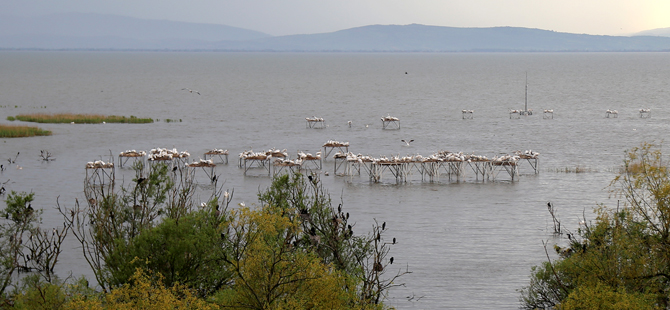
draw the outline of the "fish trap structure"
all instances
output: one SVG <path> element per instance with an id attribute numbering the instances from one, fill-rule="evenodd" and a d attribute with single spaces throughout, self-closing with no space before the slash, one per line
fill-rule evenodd
<path id="1" fill-rule="evenodd" d="M 144 165 L 144 160 L 146 155 L 146 151 L 127 150 L 123 152 L 122 152 L 118 155 L 119 167 L 120 168 L 122 168 L 130 162 L 131 162 L 131 165 L 138 161 L 141 161 Z"/>
<path id="2" fill-rule="evenodd" d="M 273 170 L 273 175 L 279 175 L 288 173 L 291 174 L 300 173 L 302 169 L 302 163 L 298 161 L 294 160 L 284 159 L 278 159 L 273 160 L 272 166 Z"/>
<path id="3" fill-rule="evenodd" d="M 301 169 L 308 170 L 322 170 L 322 159 L 320 151 L 313 155 L 310 153 L 298 152 L 297 156 L 297 160 L 301 163 Z"/>
<path id="4" fill-rule="evenodd" d="M 342 175 L 346 175 L 347 165 L 347 154 L 349 154 L 349 152 L 344 152 L 338 151 L 337 153 L 333 155 L 334 162 L 333 173 L 338 176 L 338 170 L 345 170 L 339 174 Z"/>
<path id="5" fill-rule="evenodd" d="M 438 182 L 441 178 L 453 182 L 466 181 L 467 171 L 473 171 L 475 181 L 492 181 L 506 179 L 500 176 L 508 176 L 510 181 L 517 181 L 519 174 L 518 164 L 523 155 L 535 163 L 531 165 L 537 173 L 537 160 L 539 153 L 527 151 L 519 155 L 511 155 L 497 156 L 490 159 L 485 156 L 472 154 L 454 153 L 446 151 L 440 151 L 427 157 L 416 155 L 400 157 L 398 156 L 375 158 L 365 155 L 349 153 L 339 153 L 335 154 L 334 170 L 336 174 L 344 176 L 367 174 L 371 182 L 382 182 L 385 176 L 391 175 L 397 183 L 411 182 L 414 175 L 420 176 L 421 181 Z"/>
<path id="6" fill-rule="evenodd" d="M 399 118 L 388 115 L 386 116 L 381 118 L 382 125 L 382 129 L 400 129 L 400 122 Z"/>
<path id="7" fill-rule="evenodd" d="M 539 172 L 539 157 L 540 153 L 530 150 L 529 150 L 522 151 L 516 151 L 515 154 L 519 159 L 519 161 L 524 161 L 528 163 L 534 172 L 534 174 L 538 174 Z"/>
<path id="8" fill-rule="evenodd" d="M 216 164 L 212 160 L 200 159 L 199 161 L 190 163 L 185 165 L 187 168 L 187 180 L 191 182 L 196 182 L 196 172 L 201 171 L 206 175 L 210 183 L 216 183 L 216 176 L 215 172 Z"/>
<path id="9" fill-rule="evenodd" d="M 325 129 L 326 127 L 325 121 L 324 119 L 319 117 L 313 116 L 312 118 L 306 117 L 306 128 L 311 129 Z"/>
<path id="10" fill-rule="evenodd" d="M 191 154 L 185 151 L 180 152 L 175 148 L 171 149 L 163 148 L 157 148 L 151 149 L 147 156 L 147 162 L 151 164 L 162 163 L 167 164 L 170 169 L 175 167 L 180 164 L 184 165 L 188 163 L 188 159 Z"/>
<path id="11" fill-rule="evenodd" d="M 462 119 L 473 119 L 474 111 L 475 110 L 462 110 Z"/>
<path id="12" fill-rule="evenodd" d="M 320 151 L 313 155 L 310 153 L 298 152 L 297 158 L 293 160 L 289 159 L 285 149 L 277 154 L 278 150 L 274 153 L 277 155 L 273 155 L 274 160 L 272 162 L 272 167 L 273 175 L 276 175 L 289 172 L 292 173 L 298 173 L 304 170 L 319 170 L 322 168 L 321 153 Z"/>
<path id="13" fill-rule="evenodd" d="M 115 177 L 115 167 L 113 162 L 105 162 L 101 160 L 89 162 L 85 165 L 85 188 L 90 187 L 106 186 L 113 189 Z"/>
<path id="14" fill-rule="evenodd" d="M 264 172 L 267 171 L 267 175 L 270 176 L 272 171 L 271 160 L 274 157 L 280 157 L 280 155 L 288 156 L 278 152 L 274 155 L 268 155 L 268 152 L 256 152 L 249 150 L 243 152 L 239 154 L 239 167 L 244 169 L 244 176 L 252 169 L 262 169 Z M 272 154 L 272 149 L 269 153 Z"/>
<path id="15" fill-rule="evenodd" d="M 554 117 L 554 113 L 553 109 L 545 109 L 543 112 L 543 119 L 553 119 Z"/>
<path id="16" fill-rule="evenodd" d="M 218 163 L 224 164 L 228 164 L 228 158 L 229 152 L 228 150 L 220 149 L 213 149 L 204 153 L 203 156 L 204 159 L 207 160 L 209 156 L 210 159 L 217 158 L 219 159 Z"/>
<path id="17" fill-rule="evenodd" d="M 497 178 L 500 172 L 505 171 L 507 176 L 508 174 L 513 182 L 519 176 L 518 163 L 518 159 L 510 158 L 503 158 L 503 159 L 492 161 L 492 169 L 494 178 Z"/>
<path id="18" fill-rule="evenodd" d="M 651 116 L 651 109 L 649 108 L 643 108 L 639 110 L 640 119 L 641 118 L 650 118 Z"/>
<path id="19" fill-rule="evenodd" d="M 509 115 L 510 119 L 520 119 L 521 114 L 521 110 L 513 109 L 512 108 L 509 112 Z"/>
<path id="20" fill-rule="evenodd" d="M 321 146 L 323 147 L 324 160 L 326 160 L 330 155 L 333 151 L 337 151 L 337 153 L 345 153 L 345 154 L 349 152 L 349 142 L 341 142 L 333 140 L 329 140 Z"/>
<path id="21" fill-rule="evenodd" d="M 533 109 L 525 109 L 527 110 L 522 110 L 518 113 L 522 116 L 529 116 L 533 115 Z"/>
<path id="22" fill-rule="evenodd" d="M 608 118 L 618 118 L 619 116 L 619 112 L 616 110 L 608 110 L 610 109 L 606 110 L 606 114 L 605 117 Z"/>

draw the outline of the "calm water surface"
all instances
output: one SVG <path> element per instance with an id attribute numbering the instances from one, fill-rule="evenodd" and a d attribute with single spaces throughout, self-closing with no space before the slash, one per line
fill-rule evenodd
<path id="1" fill-rule="evenodd" d="M 534 175 L 526 164 L 518 182 L 422 182 L 416 178 L 410 183 L 398 184 L 390 177 L 375 185 L 365 176 L 339 177 L 332 174 L 332 159 L 324 163 L 323 181 L 335 200 L 340 200 L 356 222 L 356 232 L 369 231 L 374 219 L 387 222 L 389 237 L 399 241 L 392 251 L 397 269 L 409 267 L 411 274 L 402 278 L 405 286 L 392 290 L 387 303 L 400 309 L 518 309 L 518 290 L 527 284 L 531 266 L 546 260 L 541 241 L 565 242 L 554 238 L 546 203 L 552 201 L 565 228 L 575 231 L 581 217 L 594 218 L 591 209 L 599 203 L 616 205 L 616 199 L 609 197 L 606 187 L 622 161 L 624 151 L 644 141 L 662 143 L 668 131 L 670 115 L 670 55 L 665 53 L 529 54 L 333 54 L 213 53 L 1 52 L 0 59 L 0 123 L 9 123 L 5 117 L 25 113 L 95 113 L 182 120 L 175 123 L 159 122 L 141 125 L 89 125 L 47 124 L 39 126 L 53 131 L 53 136 L 0 140 L 0 160 L 19 155 L 16 163 L 0 175 L 9 190 L 36 192 L 35 205 L 45 208 L 44 227 L 63 225 L 54 209 L 57 200 L 66 207 L 83 198 L 84 164 L 129 149 L 146 150 L 160 146 L 189 151 L 195 159 L 211 148 L 230 149 L 230 164 L 216 167 L 225 188 L 235 189 L 235 202 L 255 203 L 258 190 L 269 185 L 270 179 L 257 170 L 247 177 L 236 165 L 236 155 L 244 150 L 287 149 L 294 157 L 298 150 L 315 153 L 326 140 L 350 141 L 352 152 L 375 156 L 421 154 L 426 156 L 440 150 L 495 155 L 530 149 L 541 152 L 540 173 Z M 63 255 L 60 274 L 91 275 L 74 241 Z M 528 75 L 528 103 L 537 113 L 520 119 L 509 119 L 508 109 L 523 109 L 526 71 Z M 401 130 L 381 130 L 380 117 L 388 114 L 401 118 Z M 329 128 L 320 130 L 306 129 L 304 118 L 313 116 L 324 117 Z M 58 159 L 47 164 L 39 159 L 40 150 L 48 150 Z M 556 172 L 565 168 L 583 167 L 591 172 L 578 174 Z M 462 109 L 475 109 L 474 120 L 461 120 Z M 606 109 L 619 110 L 619 119 L 604 118 Z M 554 119 L 542 119 L 541 109 L 554 109 Z M 640 119 L 638 109 L 651 108 L 651 118 Z M 117 177 L 130 181 L 130 172 L 117 169 Z M 199 96 L 180 90 L 185 87 L 201 91 Z M 409 148 L 399 139 L 415 139 Z"/>

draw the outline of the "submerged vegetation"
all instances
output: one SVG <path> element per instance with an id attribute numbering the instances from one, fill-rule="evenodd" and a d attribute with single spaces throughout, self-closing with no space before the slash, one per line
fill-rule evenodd
<path id="1" fill-rule="evenodd" d="M 576 166 L 572 167 L 567 167 L 550 169 L 550 171 L 558 173 L 591 173 L 598 172 L 598 170 L 591 168 L 579 166 Z"/>
<path id="2" fill-rule="evenodd" d="M 0 213 L 0 285 L 0 309 L 215 309 L 232 308 L 255 309 L 386 309 L 384 302 L 390 289 L 401 284 L 398 278 L 410 272 L 403 266 L 394 267 L 390 249 L 396 245 L 396 239 L 388 240 L 386 223 L 378 224 L 375 219 L 371 232 L 360 234 L 341 204 L 334 207 L 317 176 L 287 175 L 275 178 L 269 188 L 258 193 L 259 205 L 252 207 L 241 204 L 231 211 L 232 192 L 224 191 L 215 183 L 210 195 L 203 204 L 195 196 L 195 185 L 178 169 L 168 169 L 167 164 L 143 165 L 140 161 L 134 165 L 136 175 L 131 183 L 115 188 L 114 181 L 101 184 L 84 184 L 85 204 L 76 203 L 69 208 L 56 204 L 64 220 L 62 229 L 47 232 L 39 229 L 41 210 L 31 208 L 33 193 L 11 193 L 6 201 L 8 207 Z M 98 289 L 93 289 L 85 278 L 61 281 L 53 274 L 64 239 L 69 233 L 80 243 L 81 252 L 93 272 Z"/>
<path id="3" fill-rule="evenodd" d="M 611 207 L 599 206 L 594 210 L 597 216 L 594 221 L 582 221 L 575 234 L 567 233 L 566 246 L 554 245 L 557 258 L 552 260 L 547 250 L 548 261 L 539 266 L 533 267 L 529 285 L 521 290 L 521 301 L 523 309 L 668 309 L 670 305 L 670 222 L 670 170 L 659 149 L 649 144 L 645 144 L 628 152 L 622 169 L 610 185 L 611 193 L 622 199 L 623 204 Z"/>
<path id="4" fill-rule="evenodd" d="M 139 118 L 135 116 L 109 116 L 93 114 L 80 114 L 64 113 L 54 114 L 37 113 L 33 114 L 22 114 L 14 117 L 10 116 L 7 119 L 11 121 L 14 119 L 27 122 L 48 123 L 84 123 L 89 124 L 112 123 L 152 123 L 154 119 L 148 118 Z"/>
<path id="5" fill-rule="evenodd" d="M 0 138 L 8 138 L 23 137 L 44 136 L 52 135 L 51 131 L 41 129 L 37 127 L 26 126 L 4 125 L 0 125 Z"/>

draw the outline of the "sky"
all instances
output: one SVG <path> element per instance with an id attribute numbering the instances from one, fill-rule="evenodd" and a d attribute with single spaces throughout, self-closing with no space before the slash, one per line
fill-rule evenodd
<path id="1" fill-rule="evenodd" d="M 55 13 L 71 12 L 113 14 L 140 18 L 229 25 L 259 31 L 272 35 L 308 34 L 329 32 L 373 24 L 394 25 L 418 24 L 457 27 L 488 27 L 505 26 L 535 28 L 560 32 L 600 35 L 626 35 L 645 30 L 670 27 L 670 0 L 664 0 L 105 0 L 0 0 L 0 14 L 23 16 L 36 16 Z"/>

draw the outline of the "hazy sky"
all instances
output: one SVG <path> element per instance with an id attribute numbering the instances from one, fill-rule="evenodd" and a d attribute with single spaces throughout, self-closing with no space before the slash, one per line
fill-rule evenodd
<path id="1" fill-rule="evenodd" d="M 66 12 L 101 13 L 130 16 L 140 18 L 221 24 L 255 30 L 275 35 L 331 32 L 348 28 L 374 24 L 408 24 L 415 23 L 429 25 L 461 27 L 481 27 L 504 26 L 524 27 L 575 33 L 614 35 L 628 34 L 650 29 L 670 27 L 670 0 L 664 0 L 357 0 L 105 0 L 0 0 L 0 14 L 27 16 Z"/>

